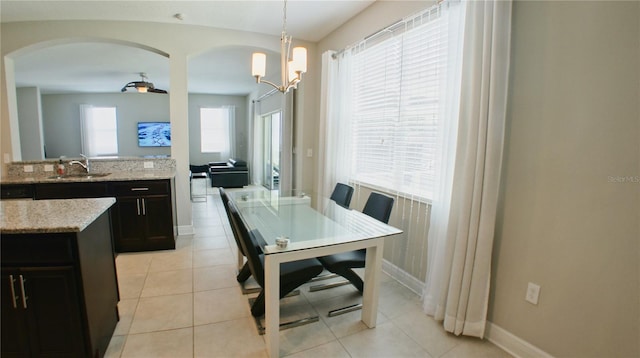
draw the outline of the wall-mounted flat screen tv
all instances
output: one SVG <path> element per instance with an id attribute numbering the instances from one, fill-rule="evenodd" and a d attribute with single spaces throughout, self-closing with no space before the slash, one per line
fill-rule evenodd
<path id="1" fill-rule="evenodd" d="M 171 146 L 171 128 L 169 122 L 138 122 L 138 145 L 141 147 L 167 147 Z"/>

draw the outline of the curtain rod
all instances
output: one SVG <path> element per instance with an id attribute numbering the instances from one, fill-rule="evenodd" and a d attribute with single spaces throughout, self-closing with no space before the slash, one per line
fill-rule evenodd
<path id="1" fill-rule="evenodd" d="M 424 13 L 432 11 L 435 7 L 439 6 L 447 0 L 437 0 L 435 4 L 425 9 L 411 15 L 403 18 L 363 38 L 355 43 L 333 53 L 332 55 L 332 59 L 336 59 L 339 55 L 365 41 L 372 39 L 385 33 L 391 33 L 396 30 L 399 25 L 406 23 L 409 19 L 413 19 L 424 15 Z"/>

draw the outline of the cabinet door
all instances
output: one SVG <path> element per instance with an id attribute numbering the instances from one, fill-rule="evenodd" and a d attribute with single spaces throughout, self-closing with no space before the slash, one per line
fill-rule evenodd
<path id="1" fill-rule="evenodd" d="M 112 208 L 112 214 L 113 230 L 115 249 L 117 252 L 132 251 L 140 250 L 143 246 L 145 238 L 145 223 L 142 214 L 142 203 L 140 197 L 118 197 L 116 202 Z"/>
<path id="2" fill-rule="evenodd" d="M 22 307 L 20 292 L 19 271 L 13 270 L 2 269 L 0 289 L 1 299 L 1 339 L 2 357 L 24 357 L 29 355 L 28 340 L 28 333 L 26 325 L 26 316 Z"/>
<path id="3" fill-rule="evenodd" d="M 26 281 L 24 282 L 27 308 L 30 346 L 34 356 L 77 356 L 88 355 L 85 351 L 85 339 L 81 322 L 81 313 L 83 309 L 81 305 L 73 267 L 68 266 L 61 267 L 21 268 Z"/>
<path id="4" fill-rule="evenodd" d="M 171 212 L 171 201 L 168 195 L 163 195 L 161 196 L 149 196 L 142 198 L 143 202 L 143 211 L 146 229 L 147 239 L 151 245 L 165 245 L 161 248 L 174 248 L 172 247 L 166 247 L 166 244 L 173 245 L 173 224 Z"/>
<path id="5" fill-rule="evenodd" d="M 17 356 L 86 356 L 85 348 L 86 342 L 81 319 L 81 305 L 73 267 L 69 266 L 59 267 L 22 267 L 12 273 L 16 279 L 15 288 L 18 297 L 17 302 L 17 307 L 13 308 L 12 300 L 6 305 L 15 311 L 5 311 L 4 292 L 3 293 L 3 314 L 2 356 L 11 356 L 13 350 L 19 345 L 9 342 L 11 332 L 5 332 L 5 314 L 9 312 L 6 324 L 15 317 L 21 322 L 13 322 L 16 326 L 24 325 L 23 334 L 16 330 L 17 340 L 26 340 L 29 353 L 23 352 Z M 3 279 L 8 283 L 10 278 L 6 278 L 3 271 Z"/>

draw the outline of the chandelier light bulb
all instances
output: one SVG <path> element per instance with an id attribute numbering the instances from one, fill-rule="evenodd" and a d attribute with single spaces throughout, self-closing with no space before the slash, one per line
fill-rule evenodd
<path id="1" fill-rule="evenodd" d="M 264 77 L 266 74 L 266 54 L 264 53 L 260 53 L 256 52 L 258 53 L 253 53 L 252 60 L 252 76 L 260 78 L 260 77 Z"/>
<path id="2" fill-rule="evenodd" d="M 302 47 L 295 47 L 292 54 L 293 62 L 291 66 L 293 66 L 295 72 L 304 73 L 307 71 L 307 52 L 306 48 Z"/>
<path id="3" fill-rule="evenodd" d="M 307 72 L 307 50 L 303 47 L 296 47 L 291 50 L 291 46 L 292 40 L 291 36 L 287 36 L 286 29 L 286 20 L 287 0 L 284 0 L 283 17 L 283 28 L 281 38 L 281 60 L 281 78 L 282 84 L 278 85 L 272 82 L 262 79 L 266 74 L 266 54 L 262 53 L 253 53 L 252 60 L 252 76 L 256 78 L 256 83 L 264 83 L 273 87 L 283 93 L 287 93 L 292 88 L 297 88 L 297 84 L 301 81 L 303 73 Z"/>

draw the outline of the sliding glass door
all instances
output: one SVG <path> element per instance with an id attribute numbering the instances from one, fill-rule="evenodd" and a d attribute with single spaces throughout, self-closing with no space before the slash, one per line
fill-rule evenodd
<path id="1" fill-rule="evenodd" d="M 281 136 L 281 112 L 278 111 L 262 116 L 263 124 L 263 164 L 264 171 L 263 175 L 264 181 L 264 185 L 267 189 L 274 190 L 279 190 L 280 172 Z"/>

